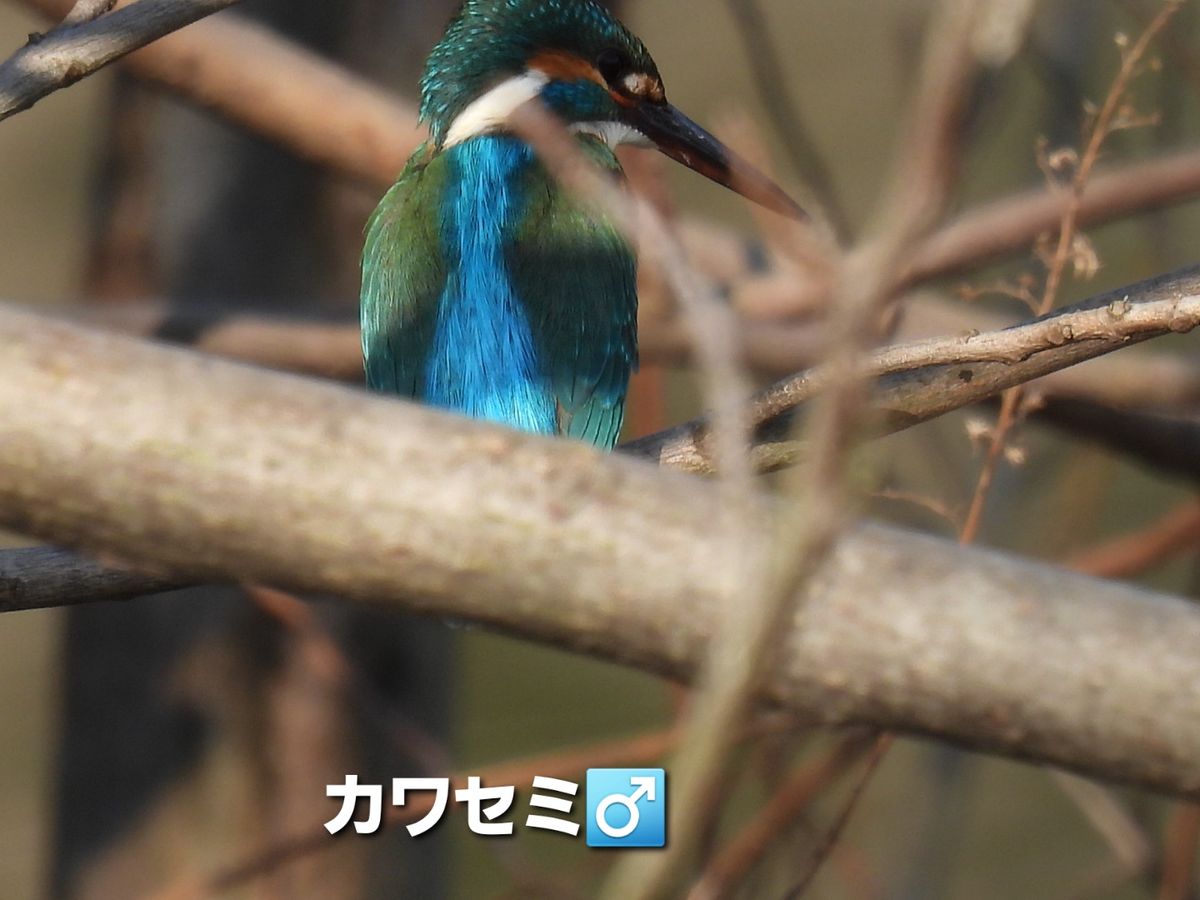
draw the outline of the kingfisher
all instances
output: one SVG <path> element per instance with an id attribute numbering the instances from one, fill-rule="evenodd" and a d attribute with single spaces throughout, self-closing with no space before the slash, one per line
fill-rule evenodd
<path id="1" fill-rule="evenodd" d="M 615 223 L 558 184 L 509 123 L 512 114 L 526 103 L 541 102 L 569 128 L 586 158 L 618 180 L 624 177 L 615 150 L 622 143 L 649 147 L 783 215 L 800 218 L 799 208 L 777 185 L 735 157 L 727 147 L 668 102 L 659 70 L 642 42 L 596 0 L 465 0 L 429 57 L 421 83 L 420 116 L 430 132 L 366 225 L 361 298 L 362 342 L 368 387 L 530 432 L 571 437 L 611 450 L 620 435 L 629 380 L 637 365 L 636 254 Z"/>

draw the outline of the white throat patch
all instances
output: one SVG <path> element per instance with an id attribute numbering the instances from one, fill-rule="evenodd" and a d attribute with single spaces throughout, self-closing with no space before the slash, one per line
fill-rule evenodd
<path id="1" fill-rule="evenodd" d="M 474 137 L 488 133 L 504 126 L 515 111 L 527 102 L 538 97 L 543 89 L 549 82 L 549 78 L 544 72 L 529 70 L 501 82 L 471 103 L 456 117 L 446 134 L 444 146 L 451 147 Z"/>
<path id="2" fill-rule="evenodd" d="M 569 130 L 574 133 L 581 133 L 596 136 L 614 150 L 622 144 L 627 144 L 647 147 L 651 146 L 651 142 L 639 131 L 623 122 L 613 121 L 603 121 L 599 122 L 583 122 L 572 124 Z"/>

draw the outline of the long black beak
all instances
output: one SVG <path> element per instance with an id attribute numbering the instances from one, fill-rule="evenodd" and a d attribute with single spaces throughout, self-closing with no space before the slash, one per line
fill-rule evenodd
<path id="1" fill-rule="evenodd" d="M 714 181 L 777 213 L 798 220 L 805 220 L 807 216 L 796 202 L 770 179 L 735 154 L 719 140 L 671 104 L 643 101 L 628 109 L 628 122 L 654 144 L 662 153 Z"/>

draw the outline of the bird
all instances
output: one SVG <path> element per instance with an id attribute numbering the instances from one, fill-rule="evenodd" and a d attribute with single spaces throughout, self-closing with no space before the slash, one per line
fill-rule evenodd
<path id="1" fill-rule="evenodd" d="M 785 192 L 668 102 L 660 71 L 643 43 L 598 0 L 464 0 L 430 54 L 421 81 L 420 116 L 429 132 L 367 223 L 362 262 L 361 315 L 363 359 L 368 388 L 528 432 L 573 438 L 609 451 L 621 433 L 629 381 L 637 366 L 637 266 L 634 249 L 614 222 L 558 184 L 531 147 L 508 123 L 525 103 L 540 102 L 572 132 L 580 153 L 618 181 L 624 176 L 615 151 L 622 143 L 651 148 L 782 215 L 801 219 L 802 211 Z"/>

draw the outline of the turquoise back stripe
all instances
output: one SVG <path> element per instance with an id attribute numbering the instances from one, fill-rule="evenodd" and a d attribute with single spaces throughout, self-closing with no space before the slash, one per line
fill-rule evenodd
<path id="1" fill-rule="evenodd" d="M 523 205 L 517 191 L 525 167 L 533 163 L 533 152 L 519 140 L 504 136 L 486 136 L 470 140 L 445 151 L 451 168 L 442 214 L 441 241 L 449 275 L 440 302 L 434 338 L 425 369 L 425 402 L 533 432 L 555 434 L 557 421 L 556 403 L 539 361 L 525 308 L 515 293 L 505 259 L 505 245 L 518 228 Z"/>

